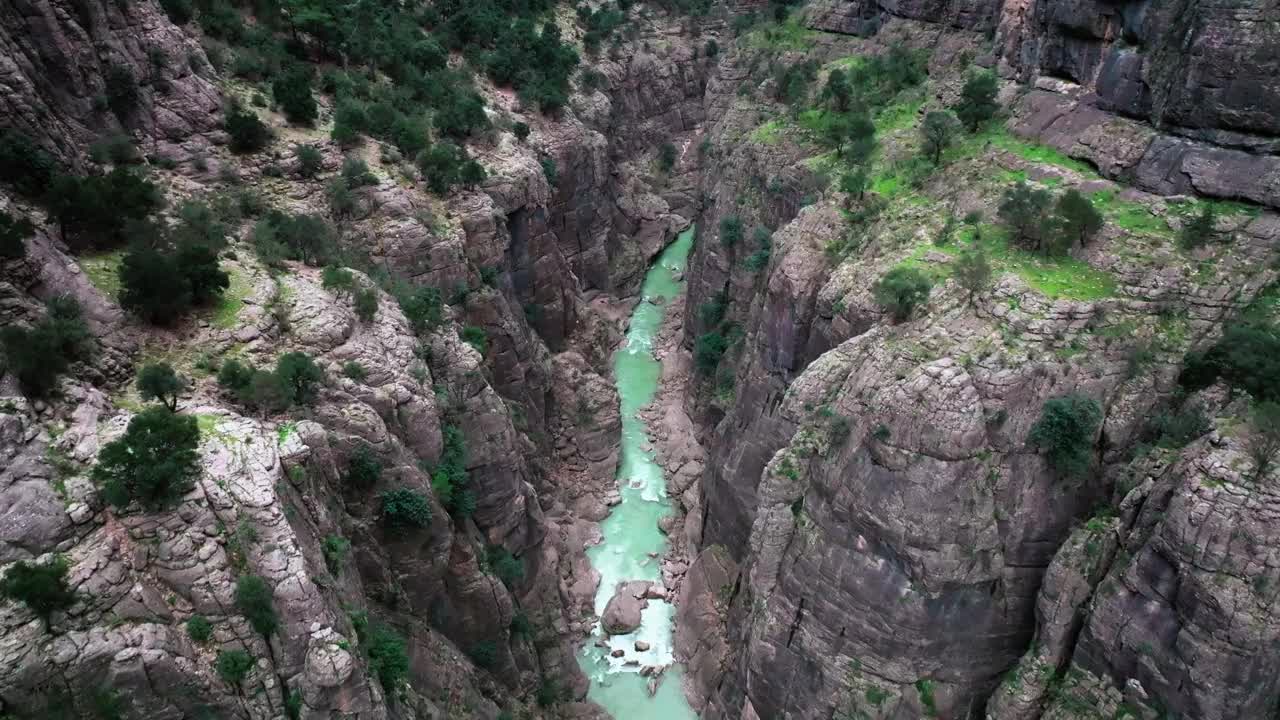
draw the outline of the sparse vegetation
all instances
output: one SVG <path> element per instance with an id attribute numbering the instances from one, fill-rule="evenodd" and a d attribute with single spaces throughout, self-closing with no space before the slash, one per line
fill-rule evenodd
<path id="1" fill-rule="evenodd" d="M 48 625 L 53 613 L 67 609 L 75 603 L 75 594 L 69 587 L 66 577 L 70 567 L 64 557 L 56 556 L 42 563 L 33 563 L 19 560 L 9 567 L 0 583 L 0 596 L 25 605 Z"/>
<path id="2" fill-rule="evenodd" d="M 160 402 L 172 412 L 177 412 L 177 403 L 185 387 L 185 383 L 168 363 L 161 362 L 148 364 L 142 367 L 137 376 L 135 384 L 141 397 L 145 400 L 155 399 Z"/>
<path id="3" fill-rule="evenodd" d="M 237 581 L 234 596 L 235 605 L 238 612 L 246 617 L 251 627 L 265 638 L 274 633 L 280 622 L 274 606 L 272 589 L 263 578 L 255 575 L 242 575 Z"/>
<path id="4" fill-rule="evenodd" d="M 873 287 L 873 295 L 877 303 L 899 321 L 907 320 L 916 309 L 927 301 L 932 288 L 932 282 L 924 273 L 914 267 L 897 267 L 885 274 Z"/>
<path id="5" fill-rule="evenodd" d="M 414 490 L 402 487 L 385 491 L 380 495 L 382 520 L 385 526 L 394 531 L 408 531 L 428 527 L 432 518 L 430 501 L 422 494 Z"/>
<path id="6" fill-rule="evenodd" d="M 189 618 L 185 625 L 189 637 L 195 642 L 199 644 L 205 644 L 212 638 L 212 624 L 202 615 L 197 614 Z"/>
<path id="7" fill-rule="evenodd" d="M 243 650 L 234 649 L 220 651 L 215 662 L 215 668 L 218 674 L 225 682 L 238 688 L 239 686 L 256 664 L 252 656 Z"/>
<path id="8" fill-rule="evenodd" d="M 957 117 L 969 132 L 976 132 L 988 121 L 993 118 L 998 108 L 996 97 L 998 89 L 998 79 L 992 71 L 984 71 L 970 72 L 961 91 L 959 100 L 953 109 Z"/>

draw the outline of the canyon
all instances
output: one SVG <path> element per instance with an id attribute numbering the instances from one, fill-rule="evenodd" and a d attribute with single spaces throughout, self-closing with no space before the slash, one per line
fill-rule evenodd
<path id="1" fill-rule="evenodd" d="M 0 254 L 0 324 L 35 328 L 64 296 L 79 303 L 92 347 L 41 397 L 22 386 L 12 357 L 0 382 L 0 574 L 64 561 L 72 601 L 45 615 L 8 593 L 0 606 L 0 718 L 702 718 L 706 720 L 1189 718 L 1280 717 L 1278 471 L 1256 459 L 1269 376 L 1242 392 L 1234 376 L 1189 386 L 1187 369 L 1241 322 L 1280 321 L 1280 79 L 1280 8 L 1261 0 L 811 0 L 805 4 L 592 3 L 552 6 L 537 16 L 581 56 L 565 105 L 552 112 L 478 70 L 482 57 L 452 47 L 440 73 L 474 66 L 485 124 L 455 140 L 485 177 L 437 191 L 427 170 L 383 137 L 337 140 L 338 94 L 324 78 L 355 65 L 308 25 L 273 30 L 316 70 L 317 119 L 307 125 L 284 116 L 282 87 L 257 76 L 249 46 L 211 37 L 213 7 L 227 7 L 260 30 L 267 3 L 195 3 L 195 21 L 154 0 L 13 0 L 0 7 L 0 132 L 19 134 L 69 174 L 94 177 L 121 166 L 152 179 L 166 203 L 155 215 L 179 228 L 188 202 L 207 203 L 227 238 L 215 261 L 229 279 L 217 302 L 165 326 L 142 321 L 123 301 L 124 246 L 85 247 L 17 177 L 0 173 L 0 213 L 32 222 L 18 255 Z M 199 427 L 198 477 L 176 502 L 158 509 L 109 503 L 94 468 L 150 404 L 136 384 L 140 368 L 162 362 L 183 378 L 174 409 Z M 1018 248 L 1001 211 L 1012 186 L 1085 194 L 1102 217 L 1095 236 L 1052 258 Z M 846 148 L 823 143 L 833 71 L 855 77 L 884 57 L 896 84 L 864 104 L 876 131 L 862 188 L 849 189 Z M 323 376 L 313 399 L 284 410 L 248 405 L 222 381 L 229 361 L 268 369 L 286 352 L 311 357 Z M 958 133 L 936 164 L 919 161 L 924 121 L 961 103 L 967 81 L 981 72 L 996 77 L 998 113 L 983 126 Z M 1033 438 L 1053 400 L 1079 397 L 1098 407 L 1078 474 L 1063 473 Z M 267 257 L 259 243 L 272 211 L 324 219 L 338 249 L 329 263 Z M 878 295 L 882 277 L 905 267 L 931 282 L 916 309 L 898 318 Z M 620 581 L 644 581 L 640 627 L 605 628 Z M 258 152 L 233 152 L 232 105 L 263 119 L 274 137 Z M 275 628 L 264 634 L 244 604 L 246 577 L 268 587 Z M 428 521 L 409 530 L 389 522 L 387 497 L 421 497 Z M 981 249 L 992 266 L 987 288 L 966 292 L 955 267 Z M 339 265 L 375 303 L 372 315 L 332 280 Z M 594 51 L 595 12 L 610 9 L 624 19 Z M 122 67 L 135 84 L 128 113 L 111 109 Z M 1213 241 L 1189 248 L 1180 240 L 1203 213 Z M 252 659 L 235 682 L 222 671 L 234 650 Z M 434 147 L 444 147 L 442 110 L 432 108 Z M 357 160 L 369 177 L 338 190 Z M 434 297 L 435 317 L 423 323 L 416 301 Z M 134 150 L 118 157 L 102 147 L 119 137 Z"/>

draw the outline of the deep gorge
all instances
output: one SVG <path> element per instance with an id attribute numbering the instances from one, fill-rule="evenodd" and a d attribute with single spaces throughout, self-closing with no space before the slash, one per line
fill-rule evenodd
<path id="1" fill-rule="evenodd" d="M 801 4 L 504 3 L 387 5 L 219 0 L 18 0 L 0 9 L 0 459 L 0 718 L 701 718 L 708 720 L 1183 718 L 1277 718 L 1273 413 L 1278 264 L 1276 9 L 1267 3 L 815 0 Z M 139 418 L 192 431 L 195 447 L 158 446 L 158 459 L 191 458 L 188 473 L 142 495 L 142 467 L 125 474 L 123 500 L 104 469 L 117 442 L 144 443 Z M 604 636 L 601 618 L 623 579 L 649 581 L 640 628 Z M 958 122 L 977 76 L 990 77 L 992 118 Z M 1063 231 L 1069 193 L 1097 216 Z M 1019 224 L 1013 192 L 1035 217 Z"/>

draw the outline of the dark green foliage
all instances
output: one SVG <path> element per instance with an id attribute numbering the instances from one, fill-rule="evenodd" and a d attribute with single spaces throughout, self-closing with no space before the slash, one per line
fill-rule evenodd
<path id="1" fill-rule="evenodd" d="M 348 187 L 353 189 L 370 185 L 376 185 L 378 181 L 376 176 L 372 174 L 366 162 L 358 157 L 349 156 L 344 158 L 341 170 L 341 178 Z"/>
<path id="2" fill-rule="evenodd" d="M 1056 206 L 1058 230 L 1063 234 L 1064 244 L 1079 242 L 1082 246 L 1087 245 L 1104 225 L 1104 218 L 1093 205 L 1091 200 L 1073 187 L 1058 197 Z"/>
<path id="3" fill-rule="evenodd" d="M 101 488 L 104 500 L 122 511 L 135 502 L 145 511 L 162 510 L 174 505 L 191 489 L 200 472 L 198 449 L 200 434 L 195 417 L 179 415 L 162 406 L 153 406 L 142 411 L 131 419 L 124 435 L 101 449 L 91 475 Z"/>
<path id="4" fill-rule="evenodd" d="M 860 201 L 871 184 L 870 176 L 865 167 L 861 165 L 841 174 L 838 183 L 839 190 Z"/>
<path id="5" fill-rule="evenodd" d="M 255 575 L 243 575 L 237 579 L 234 597 L 235 607 L 240 614 L 244 615 L 253 629 L 265 637 L 269 637 L 278 627 L 279 621 L 274 605 L 272 590 L 263 578 Z"/>
<path id="6" fill-rule="evenodd" d="M 57 556 L 43 563 L 16 562 L 11 565 L 0 582 L 0 596 L 13 601 L 21 602 L 47 623 L 54 612 L 67 609 L 75 602 L 75 593 L 69 588 L 66 578 L 69 568 L 67 561 L 62 556 Z"/>
<path id="7" fill-rule="evenodd" d="M 960 129 L 960 123 L 951 112 L 939 111 L 933 111 L 926 115 L 920 127 L 921 145 L 921 151 L 935 165 L 940 164 L 942 153 L 952 145 Z"/>
<path id="8" fill-rule="evenodd" d="M 355 360 L 344 362 L 343 369 L 343 375 L 358 382 L 364 380 L 367 376 L 367 372 L 363 365 Z"/>
<path id="9" fill-rule="evenodd" d="M 448 424 L 442 428 L 443 446 L 440 460 L 431 474 L 433 492 L 440 503 L 452 514 L 459 516 L 469 515 L 474 508 L 474 500 L 468 488 L 469 476 L 466 467 L 466 448 L 465 439 L 460 428 L 456 425 Z"/>
<path id="10" fill-rule="evenodd" d="M 1245 447 L 1254 463 L 1255 481 L 1261 481 L 1280 456 L 1280 403 L 1266 401 L 1256 404 L 1251 414 L 1251 431 L 1245 442 Z"/>
<path id="11" fill-rule="evenodd" d="M 816 77 L 818 68 L 817 63 L 811 60 L 807 60 L 790 65 L 779 65 L 774 73 L 775 89 L 775 99 L 796 109 L 806 99 L 809 86 Z"/>
<path id="12" fill-rule="evenodd" d="M 429 526 L 432 516 L 430 501 L 419 492 L 406 488 L 397 488 L 385 491 L 380 496 L 382 521 L 390 530 L 405 531 Z"/>
<path id="13" fill-rule="evenodd" d="M 955 261 L 953 265 L 953 275 L 958 283 L 968 294 L 968 300 L 971 305 L 976 296 L 984 292 L 991 286 L 993 272 L 985 253 L 980 246 L 977 250 L 963 252 Z"/>
<path id="14" fill-rule="evenodd" d="M 337 535 L 326 535 L 321 544 L 322 552 L 328 571 L 334 575 L 339 575 L 351 548 L 351 543 L 346 539 Z"/>
<path id="15" fill-rule="evenodd" d="M 104 92 L 108 106 L 116 116 L 123 121 L 129 118 L 139 102 L 138 87 L 136 80 L 131 70 L 126 66 L 114 64 L 109 66 L 104 75 L 105 87 Z"/>
<path id="16" fill-rule="evenodd" d="M 212 636 L 212 624 L 202 615 L 197 614 L 192 616 L 186 623 L 186 629 L 189 636 L 194 642 L 201 644 L 207 643 Z"/>
<path id="17" fill-rule="evenodd" d="M 658 154 L 658 170 L 663 173 L 668 173 L 674 168 L 677 158 L 677 150 L 673 143 L 667 142 L 660 146 Z"/>
<path id="18" fill-rule="evenodd" d="M 131 138 L 126 135 L 116 133 L 99 139 L 90 146 L 90 157 L 93 162 L 100 164 L 128 164 L 137 162 L 140 158 L 139 154 Z"/>
<path id="19" fill-rule="evenodd" d="M 348 466 L 345 478 L 346 482 L 357 488 L 365 489 L 373 487 L 381 478 L 382 465 L 372 447 L 364 442 L 355 447 L 348 462 Z"/>
<path id="20" fill-rule="evenodd" d="M 719 365 L 721 359 L 728 348 L 728 341 L 721 333 L 713 331 L 699 336 L 695 346 L 695 363 L 698 370 L 704 374 L 712 374 Z"/>
<path id="21" fill-rule="evenodd" d="M 460 335 L 463 341 L 468 343 L 483 355 L 487 347 L 487 336 L 483 328 L 471 325 L 464 327 Z"/>
<path id="22" fill-rule="evenodd" d="M 242 682 L 255 665 L 254 659 L 246 651 L 236 649 L 220 651 L 215 662 L 215 668 L 219 676 L 230 685 L 237 686 Z"/>
<path id="23" fill-rule="evenodd" d="M 177 25 L 184 25 L 190 21 L 194 15 L 194 11 L 190 0 L 160 0 L 160 4 L 162 8 L 172 22 Z"/>
<path id="24" fill-rule="evenodd" d="M 532 635 L 533 629 L 533 625 L 526 613 L 522 611 L 518 611 L 513 614 L 512 619 L 509 625 L 509 630 L 513 636 L 528 636 Z"/>
<path id="25" fill-rule="evenodd" d="M 443 318 L 443 301 L 438 288 L 419 286 L 411 288 L 398 288 L 395 296 L 405 317 L 409 321 L 415 332 L 421 333 L 435 329 L 441 322 Z"/>
<path id="26" fill-rule="evenodd" d="M 380 683 L 387 692 L 393 692 L 408 677 L 409 661 L 405 642 L 394 629 L 376 622 L 369 630 L 366 637 L 361 638 L 366 649 L 369 671 L 378 678 Z"/>
<path id="27" fill-rule="evenodd" d="M 94 690 L 90 697 L 90 702 L 92 714 L 95 720 L 122 720 L 127 707 L 125 700 L 117 690 L 105 685 Z"/>
<path id="28" fill-rule="evenodd" d="M 230 148 L 233 153 L 246 154 L 257 152 L 265 148 L 273 140 L 273 135 L 269 127 L 259 119 L 256 114 L 237 105 L 227 111 L 224 126 L 230 138 Z"/>
<path id="29" fill-rule="evenodd" d="M 300 720 L 303 703 L 303 698 L 300 690 L 294 689 L 287 694 L 284 700 L 286 716 L 291 720 Z"/>
<path id="30" fill-rule="evenodd" d="M 0 130 L 0 180 L 12 186 L 18 193 L 30 197 L 41 197 L 49 188 L 55 175 L 57 164 L 53 157 L 28 136 L 13 130 Z"/>
<path id="31" fill-rule="evenodd" d="M 842 113 L 849 111 L 853 96 L 853 89 L 850 85 L 844 71 L 839 68 L 835 68 L 830 71 L 825 85 L 821 94 L 821 99 L 837 112 Z"/>
<path id="32" fill-rule="evenodd" d="M 197 304 L 206 304 L 222 295 L 229 284 L 229 275 L 220 269 L 217 253 L 203 245 L 186 244 L 175 250 L 160 241 L 136 242 L 124 257 L 118 271 L 121 288 L 119 301 L 122 307 L 134 313 L 149 323 L 160 325 L 169 325 Z"/>
<path id="33" fill-rule="evenodd" d="M 230 229 L 219 212 L 206 203 L 198 200 L 187 200 L 180 205 L 177 212 L 179 222 L 169 233 L 170 242 L 178 247 L 200 245 L 214 251 L 219 251 L 225 248 Z"/>
<path id="34" fill-rule="evenodd" d="M 163 198 L 158 188 L 149 181 L 125 167 L 116 167 L 106 174 L 81 177 L 62 175 L 55 178 L 44 200 L 51 219 L 59 223 L 64 237 L 69 243 L 104 246 L 116 244 L 123 239 L 126 226 L 132 221 L 142 221 L 163 206 Z"/>
<path id="35" fill-rule="evenodd" d="M 417 166 L 428 186 L 435 193 L 444 194 L 456 186 L 473 187 L 484 179 L 486 175 L 482 167 L 466 153 L 465 148 L 448 141 L 442 141 L 418 154 L 416 161 Z"/>
<path id="36" fill-rule="evenodd" d="M 1275 382 L 1280 376 L 1280 329 L 1268 322 L 1256 319 L 1250 319 L 1228 326 L 1221 339 L 1207 351 L 1188 353 L 1178 383 L 1191 390 L 1197 390 L 1211 385 L 1220 378 L 1235 388 L 1248 392 L 1257 401 L 1280 401 L 1280 383 Z"/>
<path id="37" fill-rule="evenodd" d="M 558 184 L 558 170 L 554 158 L 548 157 L 542 157 L 540 163 L 545 177 L 549 185 L 553 188 Z"/>
<path id="38" fill-rule="evenodd" d="M 328 262 L 335 252 L 336 244 L 332 227 L 320 216 L 307 214 L 291 215 L 272 209 L 254 228 L 251 239 L 257 254 L 264 264 L 276 268 L 282 268 L 286 259 L 299 261 L 312 266 L 319 266 Z"/>
<path id="39" fill-rule="evenodd" d="M 895 320 L 900 321 L 908 319 L 915 309 L 927 301 L 932 288 L 932 283 L 928 277 L 918 269 L 910 267 L 898 267 L 891 270 L 876 282 L 873 288 L 873 295 L 877 303 L 893 316 Z"/>
<path id="40" fill-rule="evenodd" d="M 498 654 L 497 645 L 492 641 L 483 641 L 472 646 L 468 654 L 476 666 L 485 669 L 491 669 L 497 664 Z"/>
<path id="41" fill-rule="evenodd" d="M 275 373 L 284 385 L 290 388 L 293 402 L 301 404 L 307 404 L 314 400 L 316 393 L 316 388 L 324 379 L 323 371 L 318 367 L 310 356 L 302 352 L 294 351 L 282 355 L 277 361 Z"/>
<path id="42" fill-rule="evenodd" d="M 713 39 L 708 39 L 704 46 L 704 55 L 708 58 L 717 58 L 719 51 L 719 44 Z"/>
<path id="43" fill-rule="evenodd" d="M 586 5 L 579 5 L 577 12 L 578 18 L 586 26 L 587 30 L 583 39 L 584 47 L 590 55 L 595 55 L 603 42 L 609 38 L 615 30 L 626 22 L 626 13 L 607 5 L 601 7 L 594 10 Z"/>
<path id="44" fill-rule="evenodd" d="M 373 320 L 376 315 L 379 305 L 379 298 L 376 290 L 372 288 L 361 288 L 354 293 L 354 310 L 358 318 L 364 322 L 369 322 Z"/>
<path id="45" fill-rule="evenodd" d="M 272 82 L 272 95 L 290 123 L 305 125 L 311 125 L 318 116 L 317 106 L 311 89 L 314 72 L 309 65 L 293 63 Z"/>
<path id="46" fill-rule="evenodd" d="M 732 247 L 738 243 L 742 237 L 743 225 L 741 219 L 736 215 L 728 215 L 721 219 L 719 225 L 720 242 L 727 247 Z"/>
<path id="47" fill-rule="evenodd" d="M 491 79 L 498 85 L 510 85 L 518 91 L 522 101 L 535 105 L 548 114 L 554 114 L 567 103 L 569 78 L 579 61 L 577 54 L 570 46 L 562 42 L 559 27 L 553 22 L 547 22 L 536 32 L 533 21 L 521 18 L 510 24 L 504 19 L 500 21 L 501 26 L 491 40 L 493 48 L 481 55 L 481 61 Z M 463 15 L 472 7 L 477 14 L 494 11 L 492 5 L 483 2 L 466 6 Z M 450 40 L 455 43 L 468 41 L 455 35 Z M 491 22 L 498 18 L 480 20 Z"/>
<path id="48" fill-rule="evenodd" d="M 1213 428 L 1198 403 L 1190 402 L 1177 413 L 1163 413 L 1157 416 L 1154 423 L 1154 430 L 1159 447 L 1180 448 L 1209 432 Z"/>
<path id="49" fill-rule="evenodd" d="M 551 678 L 544 677 L 535 692 L 535 700 L 540 707 L 549 707 L 555 704 L 561 700 L 563 693 L 559 685 Z"/>
<path id="50" fill-rule="evenodd" d="M 298 161 L 298 173 L 304 178 L 313 178 L 318 174 L 322 167 L 322 155 L 319 149 L 313 145 L 307 144 L 297 144 L 294 148 L 295 156 Z"/>
<path id="51" fill-rule="evenodd" d="M 355 287 L 355 278 L 350 270 L 330 265 L 325 267 L 322 272 L 322 287 L 339 296 L 351 294 Z"/>
<path id="52" fill-rule="evenodd" d="M 60 376 L 72 361 L 81 358 L 90 345 L 91 336 L 82 316 L 78 302 L 68 297 L 57 297 L 50 301 L 45 318 L 28 330 L 11 323 L 0 329 L 0 353 L 5 371 L 16 377 L 23 392 L 32 397 L 43 397 L 54 389 Z"/>
<path id="53" fill-rule="evenodd" d="M 829 112 L 820 116 L 813 127 L 823 145 L 834 148 L 838 157 L 843 157 L 853 164 L 859 164 L 865 162 L 875 150 L 875 126 L 865 112 L 855 112 L 841 113 Z"/>
<path id="54" fill-rule="evenodd" d="M 1079 477 L 1089 469 L 1095 434 L 1102 420 L 1102 409 L 1095 400 L 1079 394 L 1070 394 L 1045 401 L 1040 419 L 1032 426 L 1027 441 L 1044 453 L 1050 466 L 1062 476 Z"/>
<path id="55" fill-rule="evenodd" d="M 898 44 L 893 44 L 885 54 L 868 57 L 866 61 L 851 66 L 846 73 L 847 79 L 854 92 L 855 104 L 867 107 L 880 107 L 889 103 L 900 91 L 921 84 L 926 76 L 928 50 L 909 50 Z"/>
<path id="56" fill-rule="evenodd" d="M 517 140 L 522 142 L 527 139 L 530 133 L 530 127 L 525 123 L 521 121 L 517 121 L 513 126 L 512 130 Z"/>
<path id="57" fill-rule="evenodd" d="M 486 559 L 489 566 L 506 587 L 513 588 L 523 580 L 525 575 L 524 561 L 510 553 L 505 547 L 499 545 L 489 546 L 486 552 Z"/>
<path id="58" fill-rule="evenodd" d="M 172 412 L 176 412 L 178 400 L 186 385 L 168 363 L 160 362 L 143 366 L 137 375 L 136 384 L 139 394 L 144 400 L 157 399 Z"/>
<path id="59" fill-rule="evenodd" d="M 333 126 L 331 132 L 331 138 L 345 148 L 358 144 L 360 132 L 369 127 L 369 122 L 364 104 L 356 99 L 344 97 L 335 104 Z"/>
<path id="60" fill-rule="evenodd" d="M 1179 244 L 1182 248 L 1190 250 L 1203 246 L 1211 239 L 1216 221 L 1216 212 L 1212 203 L 1203 203 L 1200 212 L 1184 224 L 1179 234 Z"/>
<path id="61" fill-rule="evenodd" d="M 28 219 L 11 215 L 5 211 L 0 211 L 0 259 L 14 259 L 24 257 L 26 253 L 25 240 L 33 236 L 36 228 Z"/>
<path id="62" fill-rule="evenodd" d="M 1046 229 L 1047 211 L 1052 201 L 1051 195 L 1047 191 L 1034 188 L 1021 181 L 1006 190 L 998 210 L 999 217 L 1009 228 L 1015 243 L 1038 250 L 1042 248 L 1047 234 Z"/>
<path id="63" fill-rule="evenodd" d="M 971 132 L 975 132 L 995 115 L 998 108 L 996 101 L 998 83 L 996 75 L 989 71 L 978 71 L 969 74 L 961 91 L 960 98 L 953 109 L 960 122 Z"/>

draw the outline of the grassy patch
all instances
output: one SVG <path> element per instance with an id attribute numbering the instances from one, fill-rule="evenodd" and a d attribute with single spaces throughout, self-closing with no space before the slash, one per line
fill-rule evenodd
<path id="1" fill-rule="evenodd" d="M 1115 279 L 1111 274 L 1098 270 L 1080 260 L 1069 256 L 1045 257 L 1016 248 L 1009 243 L 1006 231 L 998 226 L 983 223 L 981 245 L 986 252 L 994 268 L 1003 271 L 1016 273 L 1030 286 L 1050 298 L 1090 301 L 1114 296 L 1116 288 Z M 972 230 L 966 229 L 961 235 L 966 244 L 972 245 Z"/>
<path id="2" fill-rule="evenodd" d="M 122 248 L 113 251 L 86 254 L 79 257 L 78 262 L 85 275 L 94 286 L 105 295 L 113 299 L 118 299 L 121 287 L 118 272 L 125 252 Z"/>
<path id="3" fill-rule="evenodd" d="M 912 127 L 917 122 L 919 110 L 923 105 L 923 99 L 919 97 L 914 97 L 909 99 L 893 103 L 876 113 L 874 120 L 878 133 L 887 134 Z"/>
<path id="4" fill-rule="evenodd" d="M 252 287 L 244 273 L 237 268 L 232 267 L 230 271 L 230 284 L 222 296 L 218 305 L 215 309 L 211 321 L 217 327 L 223 329 L 231 329 L 236 327 L 238 315 L 243 308 L 245 299 L 250 294 Z"/>
<path id="5" fill-rule="evenodd" d="M 1092 166 L 1083 161 L 1072 158 L 1051 147 L 1026 141 L 1012 135 L 1002 128 L 998 128 L 983 139 L 988 140 L 995 146 L 1019 156 L 1029 162 L 1052 165 L 1077 172 L 1090 177 L 1099 177 Z"/>
<path id="6" fill-rule="evenodd" d="M 764 145 L 774 145 L 781 141 L 781 136 L 783 128 L 783 121 L 775 119 L 767 122 L 761 125 L 750 133 L 750 138 L 753 142 Z"/>
<path id="7" fill-rule="evenodd" d="M 1133 234 L 1167 238 L 1172 237 L 1173 232 L 1164 219 L 1153 214 L 1148 207 L 1140 203 L 1121 199 L 1115 191 L 1104 190 L 1093 193 L 1092 198 L 1095 207 L 1113 224 Z"/>
<path id="8" fill-rule="evenodd" d="M 747 38 L 748 45 L 752 48 L 775 51 L 801 51 L 810 49 L 812 45 L 812 39 L 816 33 L 803 25 L 797 17 L 790 17 L 783 22 L 766 24 L 751 31 Z"/>

